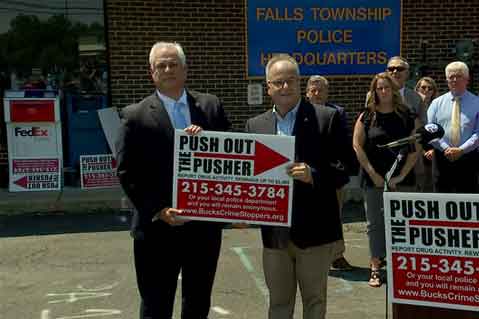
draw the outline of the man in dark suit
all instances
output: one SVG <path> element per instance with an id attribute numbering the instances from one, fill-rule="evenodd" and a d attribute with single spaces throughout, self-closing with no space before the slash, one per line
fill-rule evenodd
<path id="1" fill-rule="evenodd" d="M 325 317 L 328 273 L 335 249 L 335 242 L 341 238 L 341 226 L 336 197 L 334 168 L 330 164 L 335 155 L 334 138 L 339 127 L 339 113 L 332 108 L 318 108 L 301 98 L 299 68 L 295 60 L 288 55 L 276 55 L 266 65 L 266 76 L 268 91 L 274 104 L 273 109 L 249 120 L 246 126 L 246 131 L 251 133 L 289 135 L 295 136 L 295 163 L 288 168 L 288 173 L 294 180 L 292 223 L 291 228 L 266 226 L 261 226 L 263 245 L 263 264 L 266 283 L 270 294 L 269 319 L 293 319 L 297 283 L 300 287 L 303 303 L 304 319 L 320 319 Z"/>
<path id="2" fill-rule="evenodd" d="M 186 60 L 182 47 L 176 43 L 158 42 L 152 47 L 149 58 L 151 75 L 156 87 L 155 92 L 138 103 L 125 107 L 122 111 L 123 121 L 117 144 L 118 173 L 123 189 L 136 209 L 132 224 L 132 235 L 134 239 L 134 254 L 137 282 L 141 300 L 140 319 L 171 319 L 179 273 L 182 273 L 182 319 L 206 319 L 210 308 L 210 298 L 220 250 L 222 233 L 221 224 L 180 219 L 181 211 L 172 207 L 173 157 L 174 129 L 183 129 L 189 134 L 196 134 L 203 130 L 226 130 L 230 127 L 217 96 L 203 94 L 185 89 L 186 73 Z"/>
<path id="3" fill-rule="evenodd" d="M 344 197 L 344 192 L 343 188 L 349 181 L 349 169 L 352 165 L 353 154 L 352 141 L 346 115 L 344 108 L 335 104 L 328 102 L 329 92 L 329 82 L 325 77 L 318 75 L 313 75 L 308 80 L 306 88 L 306 97 L 312 104 L 318 107 L 329 107 L 338 111 L 340 120 L 339 139 L 340 143 L 337 148 L 339 157 L 338 162 L 333 164 L 337 167 L 336 191 L 339 205 L 340 216 L 342 216 L 342 209 Z M 344 237 L 337 244 L 337 251 L 334 259 L 332 263 L 332 269 L 345 271 L 354 269 L 344 256 L 345 248 Z"/>

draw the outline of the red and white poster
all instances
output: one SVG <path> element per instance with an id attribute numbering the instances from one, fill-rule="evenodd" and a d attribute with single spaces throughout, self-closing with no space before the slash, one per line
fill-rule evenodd
<path id="1" fill-rule="evenodd" d="M 84 189 L 113 188 L 120 186 L 119 180 L 116 174 L 116 161 L 111 154 L 104 154 L 100 155 L 80 155 L 80 162 L 81 188 Z"/>
<path id="2" fill-rule="evenodd" d="M 59 107 L 60 97 L 45 93 L 45 98 L 25 98 L 26 91 L 6 91 L 4 101 L 4 112 L 6 124 L 8 147 L 9 171 L 9 190 L 13 192 L 30 191 L 43 191 L 60 190 L 62 185 L 61 176 L 63 166 L 62 159 L 62 138 Z"/>
<path id="3" fill-rule="evenodd" d="M 40 159 L 13 159 L 11 163 L 10 182 L 9 188 L 11 192 L 28 191 L 43 191 L 60 190 L 61 186 L 60 167 L 60 160 L 55 158 L 49 159 L 44 158 Z"/>
<path id="4" fill-rule="evenodd" d="M 384 197 L 387 253 L 389 267 L 388 272 L 388 277 L 390 300 L 394 303 L 398 303 L 474 311 L 479 311 L 479 195 L 473 194 L 434 194 L 385 192 Z"/>
<path id="5" fill-rule="evenodd" d="M 204 131 L 197 135 L 191 136 L 180 130 L 175 130 L 175 149 L 173 191 L 173 206 L 184 211 L 181 216 L 190 219 L 194 219 L 227 222 L 242 222 L 254 224 L 285 226 L 291 226 L 292 189 L 293 181 L 286 173 L 286 167 L 294 161 L 294 137 L 286 136 L 215 132 Z"/>

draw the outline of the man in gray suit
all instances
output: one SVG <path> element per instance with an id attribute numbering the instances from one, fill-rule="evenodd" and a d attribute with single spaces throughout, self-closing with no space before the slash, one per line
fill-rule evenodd
<path id="1" fill-rule="evenodd" d="M 409 65 L 407 61 L 403 58 L 399 56 L 395 56 L 390 58 L 387 65 L 387 71 L 396 81 L 399 86 L 401 95 L 405 103 L 410 109 L 413 112 L 417 115 L 421 122 L 421 124 L 427 124 L 427 118 L 425 110 L 423 106 L 422 100 L 419 94 L 413 90 L 404 86 L 408 78 L 409 74 Z"/>
<path id="2" fill-rule="evenodd" d="M 404 87 L 409 75 L 409 64 L 403 57 L 395 56 L 390 58 L 387 65 L 387 71 L 396 81 L 400 88 L 400 94 L 402 95 L 404 103 L 408 106 L 411 111 L 416 114 L 421 125 L 427 124 L 427 114 L 422 100 L 419 94 L 414 90 Z M 426 181 L 426 179 L 423 158 L 421 157 L 416 163 L 414 168 L 416 180 L 417 190 L 420 191 L 424 190 Z"/>

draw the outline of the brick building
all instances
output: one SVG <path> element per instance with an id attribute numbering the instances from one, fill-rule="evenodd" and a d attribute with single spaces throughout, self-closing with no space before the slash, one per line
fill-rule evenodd
<path id="1" fill-rule="evenodd" d="M 260 84 L 264 87 L 264 79 L 247 78 L 247 63 L 246 0 L 152 0 L 148 1 L 128 0 L 85 0 L 81 1 L 27 0 L 23 1 L 6 1 L 0 12 L 0 97 L 7 91 L 33 87 L 42 89 L 50 87 L 61 89 L 61 110 L 68 109 L 66 94 L 79 96 L 97 94 L 104 104 L 119 107 L 134 103 L 152 92 L 153 86 L 149 75 L 148 54 L 152 44 L 157 41 L 175 41 L 183 44 L 189 65 L 188 87 L 217 95 L 221 98 L 235 129 L 242 130 L 246 119 L 265 110 L 271 103 L 266 94 L 262 105 L 247 105 L 248 84 Z M 477 52 L 479 48 L 479 3 L 475 0 L 402 0 L 402 55 L 409 60 L 413 70 L 420 70 L 422 75 L 429 75 L 438 80 L 441 92 L 447 89 L 443 71 L 446 64 L 456 59 L 456 46 L 466 39 L 473 48 L 469 61 L 472 76 L 471 91 L 479 92 Z M 345 107 L 352 123 L 362 107 L 371 76 L 330 76 L 330 101 Z M 5 184 L 7 162 L 5 124 L 0 129 L 0 186 Z M 72 157 L 80 152 L 66 142 L 70 134 L 68 118 L 62 114 L 65 162 L 73 163 Z M 4 122 L 0 114 L 0 123 Z"/>
<path id="2" fill-rule="evenodd" d="M 105 8 L 106 12 L 111 79 L 111 89 L 112 105 L 120 107 L 136 101 L 151 92 L 152 88 L 148 73 L 148 50 L 155 41 L 162 40 L 179 42 L 184 46 L 190 70 L 188 84 L 190 88 L 217 94 L 222 100 L 236 128 L 241 129 L 247 118 L 264 110 L 270 103 L 267 98 L 261 106 L 247 106 L 247 85 L 251 83 L 265 83 L 260 80 L 249 80 L 246 76 L 246 31 L 245 0 L 139 1 L 117 0 L 106 1 Z M 402 0 L 402 55 L 407 58 L 413 67 L 421 64 L 426 67 L 426 75 L 430 75 L 438 81 L 441 90 L 446 90 L 446 85 L 443 71 L 446 64 L 457 59 L 455 53 L 456 43 L 463 39 L 479 40 L 479 2 L 464 0 Z M 347 108 L 352 120 L 362 107 L 371 76 L 335 76 L 330 78 L 330 100 Z M 476 51 L 473 56 L 472 75 L 477 77 L 479 67 Z M 479 91 L 478 81 L 473 81 L 470 89 L 475 92 Z M 475 48 L 479 50 L 479 42 L 474 41 Z"/>

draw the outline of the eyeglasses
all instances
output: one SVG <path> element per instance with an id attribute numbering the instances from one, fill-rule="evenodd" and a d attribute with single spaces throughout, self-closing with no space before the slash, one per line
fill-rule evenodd
<path id="1" fill-rule="evenodd" d="M 155 68 L 156 70 L 160 70 L 162 71 L 166 69 L 167 68 L 172 69 L 176 69 L 179 65 L 179 63 L 175 62 L 161 62 L 157 64 L 156 63 Z"/>
<path id="2" fill-rule="evenodd" d="M 387 71 L 393 73 L 396 71 L 397 72 L 402 72 L 406 70 L 407 70 L 407 68 L 402 66 L 390 66 L 392 67 L 387 67 Z"/>
<path id="3" fill-rule="evenodd" d="M 452 74 L 447 77 L 447 81 L 450 82 L 462 79 L 463 77 L 464 79 L 464 75 L 459 73 L 457 74 Z"/>
<path id="4" fill-rule="evenodd" d="M 278 80 L 268 81 L 269 84 L 276 88 L 280 88 L 284 87 L 284 83 L 288 85 L 288 87 L 294 85 L 298 82 L 299 79 L 297 78 L 289 78 L 291 79 L 282 80 Z"/>
<path id="5" fill-rule="evenodd" d="M 420 86 L 420 89 L 424 90 L 428 90 L 432 91 L 434 89 L 432 88 L 434 87 L 430 86 L 422 85 L 424 86 Z"/>

